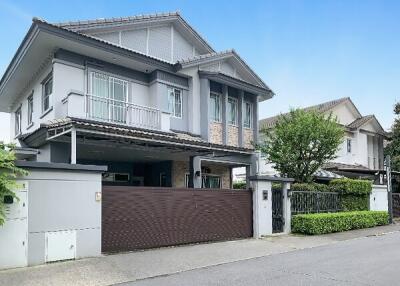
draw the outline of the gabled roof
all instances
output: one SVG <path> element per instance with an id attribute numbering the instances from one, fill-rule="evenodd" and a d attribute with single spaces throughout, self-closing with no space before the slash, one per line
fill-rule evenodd
<path id="1" fill-rule="evenodd" d="M 359 117 L 362 117 L 361 113 L 358 110 L 354 104 L 349 97 L 343 97 L 345 98 L 341 98 L 330 101 L 315 105 L 307 107 L 301 109 L 305 111 L 309 111 L 313 110 L 322 113 L 327 112 L 332 110 L 337 106 L 346 102 L 350 103 L 354 108 Z M 290 114 L 288 113 L 284 113 L 275 116 L 259 120 L 259 124 L 260 128 L 273 128 L 275 125 L 280 116 L 284 116 Z"/>
<path id="2" fill-rule="evenodd" d="M 365 116 L 358 118 L 349 124 L 347 126 L 352 129 L 356 129 L 360 127 L 376 116 L 373 115 L 369 115 Z"/>
<path id="3" fill-rule="evenodd" d="M 234 58 L 243 68 L 245 70 L 252 76 L 259 86 L 271 90 L 265 83 L 250 67 L 238 54 L 234 49 L 224 51 L 210 53 L 208 54 L 200 55 L 193 57 L 181 60 L 180 59 L 176 65 L 177 69 L 185 68 L 197 65 L 202 64 L 218 61 L 224 59 L 230 58 Z"/>
<path id="4" fill-rule="evenodd" d="M 142 15 L 131 16 L 127 17 L 107 18 L 102 18 L 90 20 L 71 21 L 67 22 L 55 23 L 53 24 L 63 28 L 82 33 L 102 28 L 116 27 L 139 24 L 150 23 L 154 23 L 171 22 L 175 23 L 179 25 L 186 30 L 206 49 L 209 54 L 215 52 L 211 46 L 197 31 L 182 18 L 179 12 L 168 12 L 166 13 L 161 13 Z"/>

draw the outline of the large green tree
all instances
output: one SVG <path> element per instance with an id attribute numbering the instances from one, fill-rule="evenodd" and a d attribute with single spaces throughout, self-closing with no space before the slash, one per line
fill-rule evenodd
<path id="1" fill-rule="evenodd" d="M 391 159 L 391 166 L 393 170 L 400 171 L 400 103 L 396 103 L 394 107 L 394 113 L 396 116 L 393 124 L 391 130 L 391 138 L 390 142 L 386 145 L 384 152 L 385 152 L 385 155 L 390 155 Z"/>
<path id="2" fill-rule="evenodd" d="M 283 176 L 294 178 L 297 182 L 308 182 L 312 181 L 314 173 L 325 163 L 330 161 L 335 158 L 340 145 L 343 141 L 344 131 L 343 127 L 339 125 L 337 119 L 331 115 L 327 116 L 315 111 L 305 111 L 300 109 L 296 109 L 287 114 L 280 116 L 276 124 L 274 129 L 266 130 L 261 130 L 263 141 L 257 148 L 266 156 L 267 161 L 274 164 L 274 168 Z"/>
<path id="3" fill-rule="evenodd" d="M 4 199 L 6 196 L 10 196 L 16 199 L 18 199 L 14 191 L 19 186 L 16 181 L 17 176 L 27 175 L 26 171 L 22 169 L 15 166 L 15 154 L 14 152 L 15 146 L 11 144 L 5 144 L 0 141 L 0 226 L 4 224 L 5 220 L 5 210 Z"/>

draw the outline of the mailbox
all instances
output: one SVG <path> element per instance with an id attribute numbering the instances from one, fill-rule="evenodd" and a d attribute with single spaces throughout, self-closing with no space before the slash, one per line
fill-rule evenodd
<path id="1" fill-rule="evenodd" d="M 13 196 L 9 195 L 5 195 L 7 196 L 4 196 L 4 204 L 13 204 L 14 200 Z"/>
<path id="2" fill-rule="evenodd" d="M 268 190 L 263 190 L 263 200 L 268 200 Z"/>

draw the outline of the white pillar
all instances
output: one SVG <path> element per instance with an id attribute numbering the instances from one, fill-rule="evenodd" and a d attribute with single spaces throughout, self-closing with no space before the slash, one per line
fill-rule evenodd
<path id="1" fill-rule="evenodd" d="M 286 182 L 285 181 L 282 185 L 283 199 L 283 211 L 284 225 L 283 232 L 288 234 L 289 233 L 291 232 L 291 205 L 290 198 L 288 194 L 288 192 L 290 188 L 290 183 Z"/>
<path id="2" fill-rule="evenodd" d="M 194 172 L 193 179 L 193 187 L 196 188 L 201 188 L 202 186 L 202 182 L 201 165 L 201 158 L 197 156 L 193 158 L 193 168 Z"/>
<path id="3" fill-rule="evenodd" d="M 71 164 L 76 164 L 76 130 L 73 126 L 71 129 Z"/>
<path id="4" fill-rule="evenodd" d="M 270 181 L 260 180 L 251 181 L 251 186 L 253 190 L 253 234 L 254 238 L 260 238 L 263 236 L 272 234 L 272 184 Z"/>

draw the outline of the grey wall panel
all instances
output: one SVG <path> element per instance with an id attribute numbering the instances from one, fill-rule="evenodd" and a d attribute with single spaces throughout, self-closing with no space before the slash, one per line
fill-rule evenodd
<path id="1" fill-rule="evenodd" d="M 171 28 L 169 25 L 164 27 L 160 27 L 150 28 L 149 41 L 149 55 L 168 61 L 172 61 L 171 56 L 171 48 L 172 44 L 171 39 Z"/>
<path id="2" fill-rule="evenodd" d="M 147 31 L 147 29 L 137 29 L 139 30 L 135 30 L 123 31 L 121 33 L 121 45 L 133 50 L 135 50 L 145 54 L 146 52 Z"/>
<path id="3" fill-rule="evenodd" d="M 188 92 L 187 90 L 183 90 L 182 97 L 182 118 L 178 118 L 171 116 L 170 127 L 173 130 L 185 131 L 189 131 L 188 128 L 188 124 L 189 120 L 188 118 L 190 115 L 188 111 Z"/>
<path id="4" fill-rule="evenodd" d="M 28 236 L 28 265 L 36 265 L 45 263 L 45 234 L 44 232 L 41 232 L 37 233 L 29 233 Z"/>
<path id="5" fill-rule="evenodd" d="M 97 34 L 93 35 L 94 37 L 99 38 L 112 43 L 119 44 L 119 32 L 108 32 L 110 33 L 105 33 Z"/>
<path id="6" fill-rule="evenodd" d="M 185 59 L 193 57 L 193 45 L 183 38 L 181 34 L 176 30 L 174 30 L 174 43 L 173 47 L 174 49 L 173 53 L 174 57 L 174 61 Z"/>
<path id="7" fill-rule="evenodd" d="M 93 229 L 89 229 L 77 230 L 77 241 L 76 256 L 77 258 L 90 257 L 98 256 L 101 251 L 101 240 L 98 238 L 101 237 L 101 230 L 100 228 L 97 228 Z"/>
<path id="8" fill-rule="evenodd" d="M 39 232 L 65 230 L 73 229 L 94 228 L 100 227 L 101 209 L 101 203 L 95 201 L 95 192 L 101 192 L 101 181 L 80 181 L 50 180 L 33 180 L 29 182 L 29 220 L 28 224 L 29 232 Z"/>

